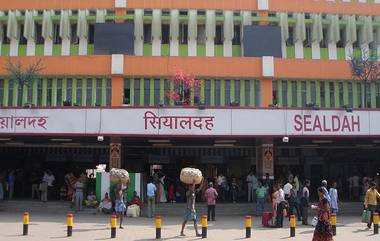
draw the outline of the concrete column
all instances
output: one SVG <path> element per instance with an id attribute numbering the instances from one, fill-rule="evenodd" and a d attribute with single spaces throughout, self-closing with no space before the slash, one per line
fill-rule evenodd
<path id="1" fill-rule="evenodd" d="M 262 139 L 257 147 L 256 169 L 257 177 L 260 178 L 265 178 L 266 174 L 267 173 L 268 173 L 271 180 L 275 179 L 274 178 L 274 144 L 273 139 Z"/>
<path id="2" fill-rule="evenodd" d="M 178 56 L 179 54 L 179 39 L 178 41 L 179 33 L 179 10 L 177 9 L 172 9 L 170 15 L 171 13 L 170 28 L 170 56 Z"/>
<path id="3" fill-rule="evenodd" d="M 188 15 L 189 13 L 188 32 L 188 56 L 196 56 L 197 54 L 197 11 L 195 10 L 189 10 Z"/>

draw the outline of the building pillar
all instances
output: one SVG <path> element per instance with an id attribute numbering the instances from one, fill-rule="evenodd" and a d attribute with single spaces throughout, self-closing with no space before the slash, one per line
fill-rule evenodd
<path id="1" fill-rule="evenodd" d="M 113 168 L 122 168 L 121 160 L 122 150 L 121 138 L 112 137 L 111 139 L 109 151 L 109 168 L 110 170 Z"/>
<path id="2" fill-rule="evenodd" d="M 112 100 L 111 102 L 112 106 L 122 106 L 124 102 L 124 80 L 123 76 L 124 70 L 124 55 L 118 54 L 114 54 L 116 55 L 112 55 L 111 62 L 112 86 Z"/>
<path id="3" fill-rule="evenodd" d="M 267 172 L 269 175 L 270 179 L 274 180 L 274 148 L 273 139 L 262 139 L 260 143 L 257 147 L 256 169 L 257 177 L 260 178 L 265 178 Z"/>

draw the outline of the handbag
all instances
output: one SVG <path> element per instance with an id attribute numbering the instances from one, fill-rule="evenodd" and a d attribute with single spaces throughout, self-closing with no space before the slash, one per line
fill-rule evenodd
<path id="1" fill-rule="evenodd" d="M 362 217 L 362 223 L 367 223 L 367 225 L 370 221 L 371 217 L 371 211 L 367 210 L 363 210 Z"/>
<path id="2" fill-rule="evenodd" d="M 315 216 L 312 221 L 311 224 L 313 227 L 316 227 L 318 222 L 318 218 Z"/>

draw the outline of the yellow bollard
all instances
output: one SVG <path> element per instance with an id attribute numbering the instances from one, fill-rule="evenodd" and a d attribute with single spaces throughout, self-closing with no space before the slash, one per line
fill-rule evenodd
<path id="1" fill-rule="evenodd" d="M 67 237 L 71 237 L 72 236 L 73 224 L 73 215 L 72 213 L 68 213 L 67 216 Z"/>
<path id="2" fill-rule="evenodd" d="M 26 235 L 28 235 L 28 231 L 29 219 L 29 212 L 24 212 L 23 215 L 23 233 L 24 237 Z"/>
<path id="3" fill-rule="evenodd" d="M 250 238 L 251 236 L 252 220 L 251 216 L 246 216 L 245 219 L 246 234 L 246 238 Z"/>
<path id="4" fill-rule="evenodd" d="M 295 233 L 296 223 L 295 215 L 291 215 L 290 218 L 290 237 L 295 237 Z"/>
<path id="5" fill-rule="evenodd" d="M 116 234 L 117 220 L 117 216 L 114 214 L 112 214 L 111 219 L 111 238 L 116 238 Z"/>
<path id="6" fill-rule="evenodd" d="M 208 227 L 207 215 L 203 215 L 202 218 L 202 238 L 207 238 L 207 225 Z"/>
<path id="7" fill-rule="evenodd" d="M 160 216 L 156 216 L 156 239 L 161 239 L 161 218 Z"/>
<path id="8" fill-rule="evenodd" d="M 336 227 L 337 219 L 336 214 L 331 214 L 330 221 L 332 226 L 332 230 L 333 236 L 336 236 Z"/>
<path id="9" fill-rule="evenodd" d="M 374 234 L 378 234 L 379 232 L 379 215 L 376 211 L 373 215 L 374 230 Z"/>

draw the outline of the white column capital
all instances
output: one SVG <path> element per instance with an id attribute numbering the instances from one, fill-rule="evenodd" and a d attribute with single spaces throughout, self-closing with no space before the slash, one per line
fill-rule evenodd
<path id="1" fill-rule="evenodd" d="M 112 57 L 111 70 L 111 74 L 119 75 L 123 74 L 124 70 L 124 55 L 120 54 L 113 54 Z"/>
<path id="2" fill-rule="evenodd" d="M 265 77 L 274 77 L 274 57 L 272 56 L 263 56 L 262 59 L 262 76 Z"/>

